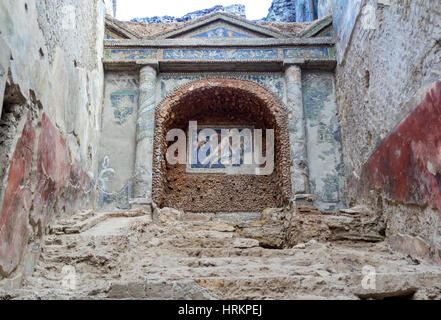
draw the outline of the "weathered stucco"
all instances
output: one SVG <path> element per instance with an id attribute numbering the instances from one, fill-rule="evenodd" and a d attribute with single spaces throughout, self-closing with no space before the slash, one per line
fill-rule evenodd
<path id="1" fill-rule="evenodd" d="M 441 222 L 441 135 L 441 82 L 437 82 L 427 93 L 424 99 L 391 133 L 378 147 L 364 166 L 358 186 L 358 194 L 365 194 L 374 189 L 385 198 L 393 201 L 396 205 L 381 204 L 390 223 L 388 227 L 388 234 L 394 246 L 407 251 L 412 250 L 413 237 L 420 237 L 420 255 L 441 262 Z M 405 209 L 406 205 L 412 208 Z M 410 222 L 413 218 L 417 221 Z"/>
<path id="2" fill-rule="evenodd" d="M 113 207 L 118 206 L 127 206 L 130 196 L 131 181 L 134 172 L 136 149 L 136 126 L 138 109 L 139 85 L 139 77 L 136 72 L 118 73 L 108 72 L 105 78 L 105 86 L 104 103 L 102 119 L 102 134 L 100 142 L 100 165 L 98 178 L 99 206 L 104 209 L 110 205 Z"/>
<path id="3" fill-rule="evenodd" d="M 438 177 L 439 159 L 436 155 L 438 151 L 439 113 L 439 81 L 441 73 L 441 49 L 440 44 L 441 24 L 441 2 L 428 0 L 406 1 L 383 1 L 376 3 L 367 0 L 361 8 L 347 8 L 350 18 L 339 23 L 334 16 L 335 27 L 338 33 L 351 36 L 338 38 L 337 55 L 339 62 L 336 72 L 337 101 L 339 108 L 339 118 L 342 130 L 343 153 L 345 168 L 345 174 L 348 184 L 348 203 L 352 205 L 362 203 L 372 206 L 378 214 L 384 216 L 388 224 L 388 237 L 396 248 L 432 259 L 439 255 L 439 200 L 440 194 Z M 373 19 L 366 16 L 367 6 L 375 8 Z M 360 13 L 360 18 L 352 21 Z"/>
<path id="4" fill-rule="evenodd" d="M 32 155 L 35 145 L 35 129 L 28 113 L 28 119 L 23 129 L 21 138 L 17 142 L 17 146 L 11 160 L 11 166 L 9 170 L 9 175 L 6 181 L 7 186 L 4 193 L 4 200 L 1 207 L 0 226 L 0 277 L 8 276 L 17 266 L 20 261 L 24 248 L 28 240 L 28 232 L 29 214 L 31 207 L 31 200 L 32 194 L 29 187 L 21 187 L 22 181 L 28 181 L 31 173 Z"/>
<path id="5" fill-rule="evenodd" d="M 2 136 L 2 161 L 2 176 L 0 226 L 0 278 L 10 276 L 13 280 L 9 285 L 18 285 L 23 274 L 23 267 L 30 273 L 35 260 L 38 256 L 41 236 L 45 233 L 48 222 L 56 215 L 71 214 L 79 209 L 93 206 L 94 181 L 98 163 L 97 156 L 103 85 L 103 70 L 101 60 L 103 49 L 104 19 L 104 5 L 101 0 L 89 1 L 38 1 L 6 0 L 0 2 L 0 84 L 2 112 L 2 127 L 12 129 L 16 136 Z M 6 90 L 3 99 L 5 80 Z"/>
<path id="6" fill-rule="evenodd" d="M 303 103 L 305 111 L 307 142 L 307 149 L 309 169 L 309 179 L 311 187 L 311 192 L 315 197 L 317 207 L 323 210 L 337 210 L 343 207 L 344 191 L 344 170 L 342 157 L 341 134 L 334 91 L 334 76 L 332 73 L 316 72 L 306 72 L 303 76 L 302 84 L 303 90 Z"/>

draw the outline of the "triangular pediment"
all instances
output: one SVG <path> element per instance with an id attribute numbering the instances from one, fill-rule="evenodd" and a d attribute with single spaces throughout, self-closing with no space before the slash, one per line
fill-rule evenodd
<path id="1" fill-rule="evenodd" d="M 298 35 L 303 38 L 326 37 L 334 37 L 333 20 L 333 19 L 332 15 L 329 15 L 325 17 L 315 21 L 312 23 L 305 29 Z"/>
<path id="2" fill-rule="evenodd" d="M 138 39 L 138 36 L 136 35 L 131 31 L 124 27 L 114 19 L 109 16 L 106 16 L 105 31 L 105 38 L 110 40 L 115 39 Z"/>
<path id="3" fill-rule="evenodd" d="M 233 24 L 227 23 L 223 21 L 217 21 L 209 24 L 202 28 L 198 28 L 191 32 L 186 33 L 179 36 L 179 38 L 256 38 L 265 37 L 260 34 L 255 32 L 251 32 L 244 28 L 239 28 Z"/>
<path id="4" fill-rule="evenodd" d="M 157 39 L 193 38 L 200 39 L 208 38 L 213 39 L 227 39 L 254 38 L 287 38 L 288 36 L 284 34 L 258 25 L 243 19 L 238 18 L 234 16 L 223 13 L 213 14 L 192 23 L 188 24 L 181 28 L 158 35 Z"/>

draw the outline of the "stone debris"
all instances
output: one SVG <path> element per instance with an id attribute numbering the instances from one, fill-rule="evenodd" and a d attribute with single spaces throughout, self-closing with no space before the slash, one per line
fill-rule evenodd
<path id="1" fill-rule="evenodd" d="M 188 222 L 185 213 L 170 208 L 156 209 L 157 218 L 152 220 L 150 215 L 109 217 L 86 230 L 73 234 L 47 235 L 34 273 L 25 280 L 21 289 L 0 291 L 0 299 L 217 299 L 382 299 L 392 297 L 427 299 L 441 298 L 440 284 L 441 270 L 435 266 L 422 262 L 418 264 L 411 263 L 406 256 L 391 252 L 384 242 L 372 243 L 360 239 L 328 242 L 312 239 L 291 245 L 280 236 L 280 228 L 270 219 L 255 221 L 248 220 L 251 215 L 244 215 L 245 222 L 241 222 L 241 213 L 225 215 L 192 214 Z M 376 290 L 363 290 L 364 266 L 374 266 L 376 273 Z M 267 209 L 261 216 L 271 217 L 270 212 L 281 215 L 287 224 L 288 211 Z M 244 237 L 245 224 L 253 229 L 256 239 Z M 265 238 L 257 238 L 258 229 L 266 229 Z M 65 282 L 68 273 L 75 278 L 75 283 Z M 97 214 L 90 214 L 86 221 L 96 219 Z M 315 225 L 320 229 L 325 225 L 323 221 Z M 206 220 L 194 220 L 197 215 Z"/>
<path id="2" fill-rule="evenodd" d="M 357 206 L 355 207 L 354 207 L 346 209 L 341 209 L 340 212 L 345 214 L 356 215 L 362 214 L 367 215 L 372 215 L 372 213 L 370 209 L 365 206 Z"/>
<path id="3" fill-rule="evenodd" d="M 149 210 L 145 211 L 144 209 L 134 209 L 136 210 L 125 212 L 117 212 L 99 213 L 95 213 L 91 210 L 83 212 L 65 219 L 60 220 L 54 225 L 49 228 L 49 233 L 57 235 L 68 234 L 77 234 L 89 229 L 95 226 L 99 223 L 111 218 L 130 217 L 135 217 L 145 215 L 149 212 Z"/>
<path id="4" fill-rule="evenodd" d="M 174 281 L 160 280 L 149 280 L 144 282 L 131 282 L 115 283 L 111 285 L 108 294 L 109 299 L 138 299 L 161 300 L 217 300 L 218 298 L 207 290 L 198 285 L 194 280 L 178 280 Z"/>
<path id="5" fill-rule="evenodd" d="M 178 221 L 181 221 L 184 213 L 181 211 L 175 209 L 169 208 L 162 208 L 164 209 L 155 208 L 153 212 L 153 221 L 157 223 L 159 223 L 163 225 L 170 225 Z"/>
<path id="6" fill-rule="evenodd" d="M 235 248 L 244 249 L 248 248 L 252 248 L 259 247 L 259 241 L 252 239 L 243 239 L 239 238 L 234 241 L 233 246 Z"/>
<path id="7" fill-rule="evenodd" d="M 339 213 L 324 213 L 311 206 L 304 206 L 302 205 L 293 210 L 285 209 L 265 209 L 261 216 L 261 220 L 241 223 L 237 224 L 237 232 L 243 236 L 259 240 L 261 245 L 271 248 L 281 248 L 285 246 L 293 246 L 313 240 L 330 241 L 344 241 L 342 240 L 369 242 L 380 242 L 384 240 L 385 224 L 379 217 L 366 215 L 351 215 Z"/>
<path id="8" fill-rule="evenodd" d="M 382 300 L 388 298 L 407 298 L 411 297 L 416 293 L 418 289 L 416 288 L 411 287 L 407 288 L 406 287 L 395 290 L 390 290 L 384 291 L 376 290 L 371 292 L 363 293 L 359 293 L 355 294 L 360 298 L 363 299 L 367 299 Z"/>

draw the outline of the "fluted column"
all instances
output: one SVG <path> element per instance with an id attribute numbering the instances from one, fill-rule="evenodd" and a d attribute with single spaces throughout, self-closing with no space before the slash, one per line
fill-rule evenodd
<path id="1" fill-rule="evenodd" d="M 308 194 L 310 190 L 309 183 L 309 175 L 307 153 L 307 144 L 303 103 L 302 88 L 302 79 L 301 68 L 296 65 L 289 65 L 285 72 L 285 77 L 287 93 L 287 105 L 289 113 L 289 120 L 288 120 L 292 161 L 291 172 L 292 192 L 293 198 L 299 194 Z"/>
<path id="2" fill-rule="evenodd" d="M 139 98 L 137 124 L 137 135 L 136 139 L 137 145 L 136 149 L 135 172 L 136 177 L 134 183 L 134 198 L 138 198 L 151 199 L 152 193 L 152 176 L 153 154 L 153 141 L 156 97 L 155 95 L 157 72 L 152 66 L 145 66 L 140 69 L 139 86 Z"/>

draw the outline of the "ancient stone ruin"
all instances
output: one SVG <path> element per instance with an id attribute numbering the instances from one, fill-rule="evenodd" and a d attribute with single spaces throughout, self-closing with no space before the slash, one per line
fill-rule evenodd
<path id="1" fill-rule="evenodd" d="M 140 12 L 141 17 L 129 22 L 116 20 L 117 0 L 0 0 L 0 299 L 383 299 L 388 298 L 441 299 L 441 2 L 433 0 L 310 0 L 274 0 L 267 16 L 259 21 L 247 20 L 244 5 L 218 6 L 178 17 L 148 17 L 150 12 Z M 238 162 L 223 163 L 224 156 Z"/>

